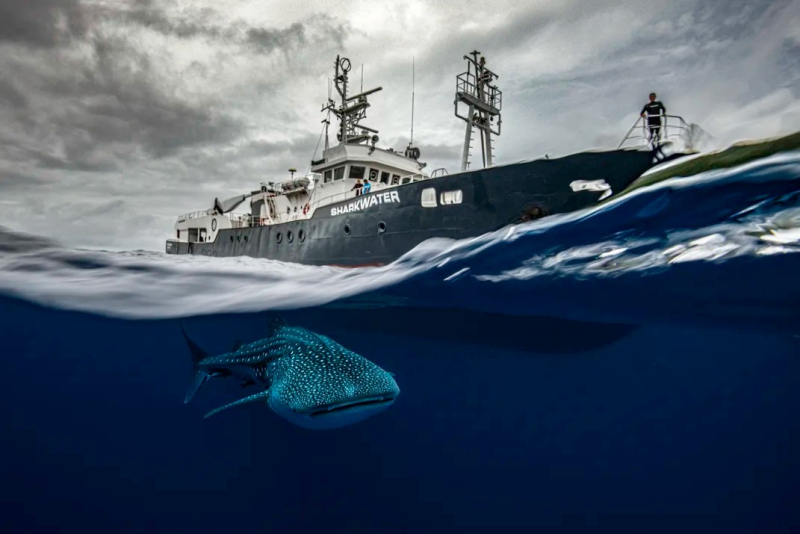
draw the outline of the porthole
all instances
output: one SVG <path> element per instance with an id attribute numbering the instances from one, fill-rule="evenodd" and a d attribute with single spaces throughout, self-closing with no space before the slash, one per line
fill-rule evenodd
<path id="1" fill-rule="evenodd" d="M 384 233 L 386 230 L 386 223 L 382 221 L 380 221 L 377 226 L 378 226 L 378 229 L 379 233 Z"/>
<path id="2" fill-rule="evenodd" d="M 276 235 L 276 239 L 278 243 L 281 243 L 282 241 L 282 235 L 279 231 Z"/>
<path id="3" fill-rule="evenodd" d="M 230 237 L 230 241 L 233 242 L 234 242 L 234 237 L 232 234 Z"/>
<path id="4" fill-rule="evenodd" d="M 244 238 L 245 243 L 247 243 L 249 239 L 249 236 L 245 235 Z"/>
<path id="5" fill-rule="evenodd" d="M 347 224 L 344 225 L 344 230 L 345 234 L 349 235 L 351 232 L 350 226 Z"/>
<path id="6" fill-rule="evenodd" d="M 239 242 L 241 241 L 241 235 L 237 235 L 236 238 L 238 243 Z"/>
<path id="7" fill-rule="evenodd" d="M 300 242 L 304 242 L 306 237 L 305 232 L 303 229 L 300 229 L 298 233 L 298 237 Z"/>
<path id="8" fill-rule="evenodd" d="M 217 222 L 216 218 L 213 218 L 211 223 L 211 227 L 212 231 L 216 231 L 217 227 Z"/>
<path id="9" fill-rule="evenodd" d="M 288 232 L 287 230 L 287 242 L 291 243 L 292 241 L 293 243 L 293 233 L 290 229 Z"/>

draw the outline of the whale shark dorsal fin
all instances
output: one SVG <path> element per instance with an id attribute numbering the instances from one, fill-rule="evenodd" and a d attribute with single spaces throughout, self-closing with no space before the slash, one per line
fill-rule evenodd
<path id="1" fill-rule="evenodd" d="M 195 375 L 187 391 L 184 399 L 184 403 L 189 403 L 193 397 L 202 386 L 208 379 L 210 375 L 203 370 L 197 368 L 197 364 L 204 359 L 208 357 L 208 354 L 193 341 L 186 332 L 184 321 L 181 321 L 181 329 L 183 336 L 190 351 L 193 364 L 195 368 Z"/>
<path id="2" fill-rule="evenodd" d="M 287 326 L 286 322 L 276 313 L 270 313 L 267 317 L 267 337 L 271 337 L 281 328 Z"/>
<path id="3" fill-rule="evenodd" d="M 209 356 L 208 354 L 193 341 L 188 335 L 186 331 L 184 322 L 181 320 L 181 330 L 184 338 L 191 353 L 194 363 L 197 363 L 202 360 Z"/>
<path id="4" fill-rule="evenodd" d="M 236 352 L 242 345 L 243 344 L 241 340 L 240 339 L 236 339 L 233 344 L 232 347 L 231 352 Z"/>
<path id="5" fill-rule="evenodd" d="M 261 400 L 266 400 L 269 395 L 269 389 L 261 392 L 230 403 L 223 406 L 210 411 L 203 417 L 206 419 L 226 409 L 248 403 L 255 402 Z"/>

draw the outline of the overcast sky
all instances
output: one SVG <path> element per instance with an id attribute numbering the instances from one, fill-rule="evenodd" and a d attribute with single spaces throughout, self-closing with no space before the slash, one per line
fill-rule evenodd
<path id="1" fill-rule="evenodd" d="M 375 1 L 181 0 L 176 1 L 0 0 L 0 226 L 53 238 L 67 245 L 93 248 L 162 250 L 178 213 L 209 208 L 215 196 L 225 198 L 257 187 L 260 182 L 285 177 L 290 166 L 306 173 L 320 136 L 328 82 L 337 53 L 350 57 L 357 85 L 364 64 L 364 88 L 383 87 L 372 99 L 365 124 L 380 130 L 381 145 L 402 149 L 409 142 L 413 56 L 416 60 L 416 101 L 414 138 L 430 170 L 443 166 L 457 171 L 465 124 L 452 115 L 456 76 L 467 68 L 463 56 L 475 48 L 485 55 L 504 94 L 503 133 L 496 143 L 497 163 L 599 148 L 615 148 L 653 90 L 670 111 L 700 125 L 720 145 L 743 139 L 773 136 L 800 130 L 800 0 L 616 0 Z"/>

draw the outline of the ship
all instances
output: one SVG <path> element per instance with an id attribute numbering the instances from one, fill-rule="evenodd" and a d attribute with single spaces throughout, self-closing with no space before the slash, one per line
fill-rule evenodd
<path id="1" fill-rule="evenodd" d="M 337 55 L 331 87 L 335 86 L 339 102 L 329 96 L 322 109 L 325 144 L 319 160 L 312 156 L 308 174 L 296 177 L 294 168 L 286 178 L 260 182 L 259 188 L 222 200 L 215 198 L 212 207 L 178 216 L 174 236 L 166 240 L 166 253 L 222 257 L 248 256 L 301 264 L 352 267 L 388 265 L 430 238 L 465 239 L 552 215 L 588 208 L 621 192 L 645 172 L 662 163 L 693 152 L 690 141 L 667 155 L 662 149 L 673 144 L 666 123 L 664 139 L 650 141 L 642 118 L 636 122 L 617 149 L 586 151 L 556 158 L 543 157 L 499 165 L 494 164 L 493 136 L 501 135 L 503 95 L 496 82 L 500 77 L 487 66 L 485 57 L 475 50 L 464 56 L 468 69 L 456 76 L 455 116 L 466 123 L 460 170 L 451 174 L 443 167 L 428 173 L 419 148 L 413 144 L 413 118 L 411 140 L 405 150 L 379 146 L 378 130 L 364 125 L 370 97 L 383 87 L 350 94 L 350 60 Z M 338 121 L 335 146 L 328 140 L 332 114 Z M 473 152 L 480 152 L 480 168 L 472 168 Z M 249 211 L 234 214 L 234 210 L 249 200 Z M 676 115 L 676 128 L 686 130 L 684 120 Z M 636 142 L 639 122 L 642 127 L 642 142 Z M 633 140 L 635 146 L 623 146 Z"/>

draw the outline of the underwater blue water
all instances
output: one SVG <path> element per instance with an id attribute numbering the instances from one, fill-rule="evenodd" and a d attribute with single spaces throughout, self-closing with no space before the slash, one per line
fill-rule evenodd
<path id="1" fill-rule="evenodd" d="M 545 219 L 463 242 L 431 240 L 390 266 L 352 270 L 282 264 L 265 260 L 170 257 L 160 253 L 69 250 L 42 239 L 3 230 L 0 234 L 0 403 L 4 406 L 0 462 L 0 532 L 376 532 L 574 531 L 588 525 L 609 532 L 798 532 L 800 521 L 800 153 L 786 153 L 737 168 L 661 183 L 591 210 Z M 234 341 L 263 338 L 268 315 L 277 311 L 286 322 L 325 335 L 392 372 L 402 392 L 393 406 L 371 419 L 338 430 L 314 431 L 293 426 L 262 405 L 240 406 L 203 421 L 205 411 L 244 395 L 238 385 L 221 380 L 207 385 L 191 404 L 182 404 L 193 371 L 180 328 L 182 319 L 198 343 L 212 353 L 228 351 Z"/>

